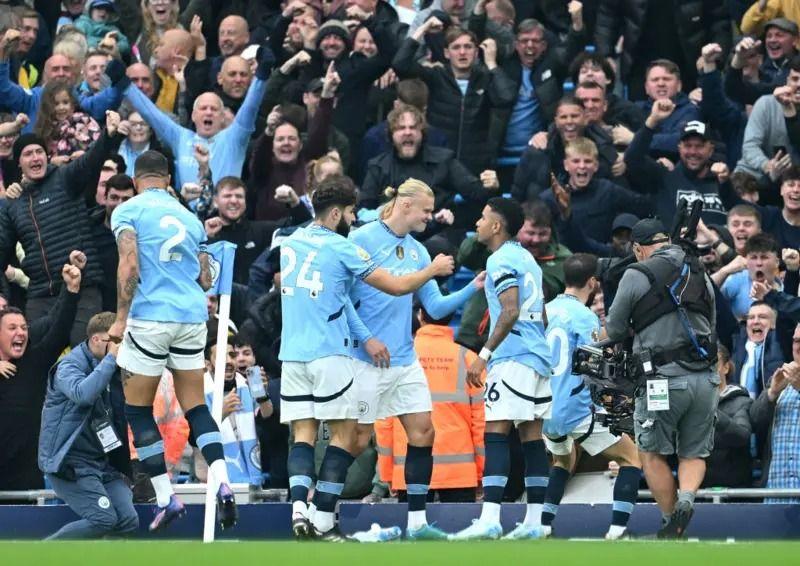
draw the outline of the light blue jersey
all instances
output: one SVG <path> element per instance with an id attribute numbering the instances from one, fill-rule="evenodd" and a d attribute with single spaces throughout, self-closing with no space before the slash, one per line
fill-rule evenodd
<path id="1" fill-rule="evenodd" d="M 361 321 L 375 337 L 385 344 L 390 353 L 392 366 L 404 366 L 413 364 L 416 359 L 412 334 L 412 317 L 413 295 L 393 296 L 372 287 L 362 281 L 356 281 L 350 296 Z M 396 276 L 400 276 L 418 271 L 428 266 L 431 262 L 429 254 L 424 246 L 410 235 L 398 236 L 383 221 L 374 221 L 350 233 L 350 239 L 360 247 L 366 250 L 376 265 Z M 430 280 L 416 292 L 426 311 L 436 320 L 448 315 L 469 299 L 476 290 L 472 284 L 451 295 L 443 296 L 434 280 Z M 371 364 L 371 358 L 361 346 L 354 353 L 354 357 Z"/>
<path id="2" fill-rule="evenodd" d="M 573 353 L 578 346 L 595 342 L 599 339 L 600 325 L 599 318 L 576 298 L 570 295 L 561 294 L 546 305 L 548 323 L 546 334 L 552 357 L 551 387 L 553 399 L 551 418 L 545 422 L 545 432 L 552 437 L 563 436 L 573 431 L 592 411 L 592 400 L 588 389 L 579 375 L 573 374 L 571 370 Z"/>
<path id="3" fill-rule="evenodd" d="M 136 233 L 140 274 L 140 281 L 129 312 L 129 318 L 139 320 L 180 323 L 202 323 L 208 319 L 205 293 L 198 283 L 200 272 L 199 254 L 203 250 L 206 234 L 202 223 L 176 199 L 164 190 L 148 189 L 116 208 L 111 217 L 111 227 L 116 237 L 124 230 L 131 229 Z"/>
<path id="4" fill-rule="evenodd" d="M 502 310 L 499 296 L 509 288 L 519 287 L 519 317 L 517 322 L 504 340 L 494 351 L 489 366 L 502 361 L 514 361 L 532 368 L 542 377 L 550 377 L 550 353 L 545 336 L 543 318 L 544 306 L 542 284 L 542 272 L 532 255 L 515 240 L 508 240 L 490 256 L 487 262 L 487 276 L 485 288 L 491 322 L 490 335 L 494 332 L 498 318 Z"/>
<path id="5" fill-rule="evenodd" d="M 353 312 L 348 296 L 355 278 L 364 279 L 376 269 L 367 252 L 340 235 L 322 226 L 313 223 L 305 227 L 299 228 L 290 236 L 281 242 L 281 299 L 283 324 L 279 357 L 281 361 L 307 362 L 328 356 L 339 355 L 350 356 L 352 352 L 348 312 Z"/>

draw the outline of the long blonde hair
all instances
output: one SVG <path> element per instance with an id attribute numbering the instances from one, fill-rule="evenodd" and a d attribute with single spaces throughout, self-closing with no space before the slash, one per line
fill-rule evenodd
<path id="1" fill-rule="evenodd" d="M 141 0 L 142 22 L 143 22 L 141 35 L 144 40 L 146 49 L 152 58 L 160 40 L 160 34 L 157 26 L 148 9 L 149 0 Z M 164 27 L 163 31 L 179 27 L 179 1 L 173 0 L 170 13 L 170 19 Z"/>
<path id="2" fill-rule="evenodd" d="M 422 181 L 413 178 L 409 178 L 396 188 L 388 187 L 382 192 L 388 201 L 383 208 L 380 215 L 381 219 L 386 219 L 391 215 L 398 198 L 410 198 L 423 195 L 433 198 L 434 193 L 430 186 Z"/>

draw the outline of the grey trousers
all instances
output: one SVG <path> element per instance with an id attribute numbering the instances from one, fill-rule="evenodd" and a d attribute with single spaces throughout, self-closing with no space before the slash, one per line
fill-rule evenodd
<path id="1" fill-rule="evenodd" d="M 59 497 L 82 519 L 66 524 L 46 540 L 71 539 L 92 539 L 110 535 L 122 535 L 130 533 L 138 529 L 139 519 L 132 502 L 132 492 L 120 475 L 79 475 L 75 481 L 71 481 L 47 473 L 46 477 Z"/>

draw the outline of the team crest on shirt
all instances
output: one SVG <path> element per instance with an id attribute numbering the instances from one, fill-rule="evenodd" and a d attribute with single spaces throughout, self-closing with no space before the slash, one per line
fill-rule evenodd
<path id="1" fill-rule="evenodd" d="M 369 261 L 371 258 L 368 252 L 359 246 L 355 246 L 357 247 L 357 253 L 360 258 L 365 261 Z"/>
<path id="2" fill-rule="evenodd" d="M 417 251 L 413 249 L 412 248 L 409 252 L 409 254 L 412 260 L 416 262 L 420 259 L 419 258 Z"/>
<path id="3" fill-rule="evenodd" d="M 359 401 L 358 403 L 358 407 L 359 415 L 363 416 L 367 414 L 369 410 L 369 404 L 363 401 Z"/>
<path id="4" fill-rule="evenodd" d="M 211 276 L 212 286 L 213 287 L 215 286 L 217 281 L 220 274 L 220 262 L 215 258 L 213 254 L 209 253 L 207 255 L 208 259 L 209 271 Z"/>
<path id="5" fill-rule="evenodd" d="M 395 251 L 398 259 L 402 260 L 404 258 L 405 252 L 404 254 L 404 249 L 402 246 L 398 245 Z"/>

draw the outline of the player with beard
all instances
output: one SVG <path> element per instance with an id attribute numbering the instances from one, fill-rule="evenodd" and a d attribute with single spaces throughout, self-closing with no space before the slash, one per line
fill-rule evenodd
<path id="1" fill-rule="evenodd" d="M 450 275 L 455 267 L 452 257 L 439 255 L 424 269 L 397 277 L 377 266 L 367 252 L 345 237 L 355 217 L 356 194 L 354 185 L 346 176 L 332 175 L 322 181 L 312 197 L 316 218 L 310 225 L 298 229 L 281 244 L 281 303 L 283 323 L 279 357 L 282 362 L 281 421 L 292 425 L 294 437 L 288 460 L 290 494 L 293 507 L 292 525 L 295 536 L 302 538 L 313 536 L 322 540 L 337 542 L 345 539 L 334 523 L 334 508 L 343 488 L 347 471 L 354 459 L 358 412 L 351 338 L 365 344 L 372 337 L 368 330 L 358 321 L 348 295 L 356 277 L 386 293 L 397 296 L 412 293 L 434 277 Z M 311 512 L 305 504 L 314 473 L 314 445 L 320 421 L 326 421 L 331 433 L 331 440 L 320 467 Z"/>

